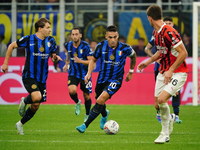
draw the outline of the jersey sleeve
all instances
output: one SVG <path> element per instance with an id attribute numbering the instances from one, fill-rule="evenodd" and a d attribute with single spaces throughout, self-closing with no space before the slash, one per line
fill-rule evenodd
<path id="1" fill-rule="evenodd" d="M 129 57 L 133 56 L 135 52 L 133 48 L 130 46 L 129 47 L 127 55 L 128 53 L 128 57 Z"/>
<path id="2" fill-rule="evenodd" d="M 50 41 L 51 47 L 50 46 L 51 49 L 51 53 L 56 53 L 57 47 L 55 39 L 52 37 Z"/>
<path id="3" fill-rule="evenodd" d="M 88 44 L 85 46 L 86 50 L 87 56 L 92 56 L 93 54 L 93 52 L 89 44 Z"/>
<path id="4" fill-rule="evenodd" d="M 101 49 L 100 46 L 101 48 L 101 43 L 97 44 L 96 48 L 93 54 L 93 57 L 97 59 L 100 57 L 101 53 Z"/>
<path id="5" fill-rule="evenodd" d="M 29 36 L 24 36 L 22 37 L 18 40 L 16 42 L 18 46 L 19 47 L 23 47 L 27 48 L 29 46 L 27 44 L 29 43 L 27 41 L 29 40 Z"/>
<path id="6" fill-rule="evenodd" d="M 169 42 L 171 43 L 172 47 L 176 48 L 178 46 L 182 43 L 182 40 L 178 32 L 174 29 L 173 30 L 167 31 L 166 37 Z"/>
<path id="7" fill-rule="evenodd" d="M 156 45 L 154 43 L 154 37 L 153 35 L 149 41 L 149 42 L 152 46 Z"/>

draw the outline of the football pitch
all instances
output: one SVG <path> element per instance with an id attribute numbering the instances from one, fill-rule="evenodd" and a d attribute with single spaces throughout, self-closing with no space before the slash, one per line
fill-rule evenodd
<path id="1" fill-rule="evenodd" d="M 169 143 L 163 144 L 154 144 L 154 140 L 158 137 L 162 127 L 156 118 L 156 112 L 153 105 L 107 105 L 107 109 L 109 109 L 110 113 L 107 120 L 113 120 L 117 121 L 120 127 L 118 134 L 114 135 L 106 135 L 103 130 L 101 130 L 99 125 L 100 119 L 100 115 L 90 124 L 85 133 L 79 133 L 75 128 L 83 123 L 85 112 L 84 104 L 81 107 L 81 114 L 78 116 L 75 115 L 74 110 L 75 105 L 41 105 L 37 113 L 28 123 L 24 125 L 24 131 L 25 135 L 18 135 L 15 126 L 16 122 L 21 119 L 18 113 L 18 105 L 0 105 L 0 150 L 25 150 L 23 149 L 31 150 L 45 150 L 43 149 L 52 150 L 64 150 L 62 149 L 71 150 L 121 150 L 136 150 L 134 149 L 143 150 L 189 150 L 187 149 L 195 150 L 200 148 L 200 106 L 180 106 L 180 119 L 184 122 L 181 124 L 174 124 L 174 130 L 170 137 Z M 172 111 L 171 105 L 170 107 Z"/>

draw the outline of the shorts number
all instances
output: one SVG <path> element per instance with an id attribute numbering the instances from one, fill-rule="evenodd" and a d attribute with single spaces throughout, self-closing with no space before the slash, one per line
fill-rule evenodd
<path id="1" fill-rule="evenodd" d="M 92 82 L 90 80 L 86 86 L 87 89 L 92 87 Z"/>
<path id="2" fill-rule="evenodd" d="M 43 95 L 43 98 L 45 102 L 46 100 L 46 90 L 45 88 Z"/>
<path id="3" fill-rule="evenodd" d="M 173 86 L 176 86 L 178 82 L 178 80 L 177 79 L 173 79 L 172 77 L 171 81 Z"/>
<path id="4" fill-rule="evenodd" d="M 109 86 L 111 86 L 114 90 L 117 85 L 117 83 L 113 82 L 111 82 Z"/>

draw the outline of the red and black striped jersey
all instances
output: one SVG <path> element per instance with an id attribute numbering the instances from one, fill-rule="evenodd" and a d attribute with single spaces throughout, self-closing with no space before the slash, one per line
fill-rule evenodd
<path id="1" fill-rule="evenodd" d="M 169 69 L 176 60 L 179 53 L 174 49 L 182 43 L 182 40 L 178 32 L 172 27 L 168 25 L 164 24 L 163 25 L 158 31 L 156 30 L 153 31 L 153 35 L 154 43 L 158 51 L 160 51 L 160 57 L 161 59 L 160 64 L 161 64 L 159 69 L 161 74 L 162 73 L 163 73 Z M 185 59 L 182 64 L 174 71 L 174 73 L 179 72 L 188 72 L 188 67 L 185 61 Z"/>

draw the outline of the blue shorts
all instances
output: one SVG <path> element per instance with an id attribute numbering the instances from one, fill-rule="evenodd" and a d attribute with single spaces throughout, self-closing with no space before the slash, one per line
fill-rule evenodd
<path id="1" fill-rule="evenodd" d="M 95 93 L 95 97 L 96 99 L 100 96 L 103 91 L 107 92 L 109 94 L 109 98 L 110 98 L 120 89 L 122 84 L 122 80 L 113 80 L 111 81 L 102 83 L 98 84 L 98 83 L 96 84 Z"/>

